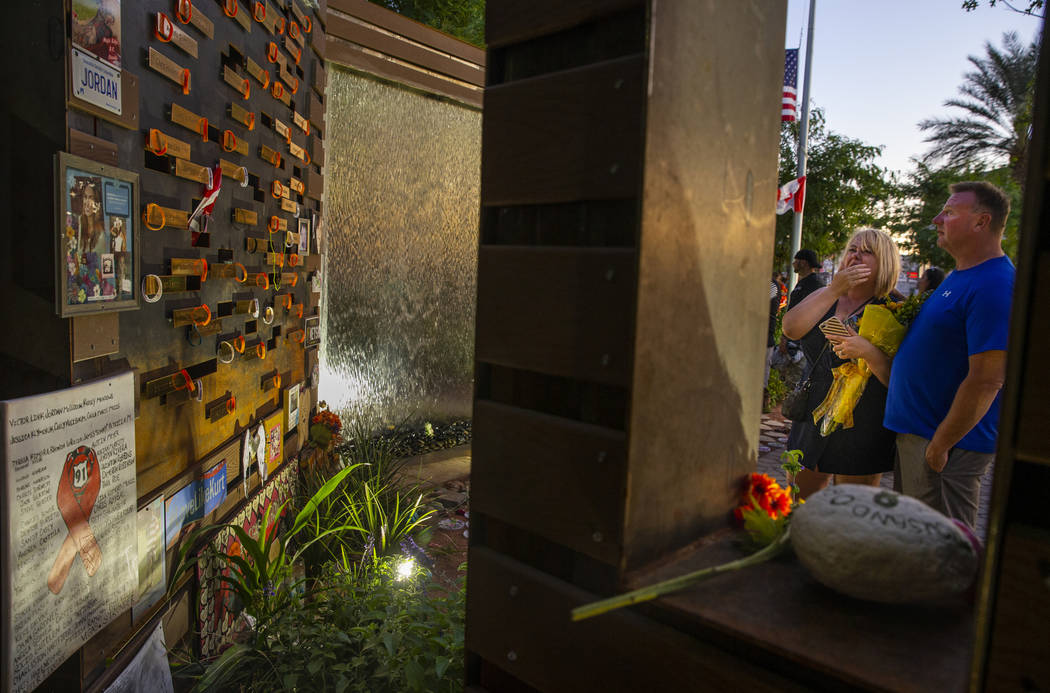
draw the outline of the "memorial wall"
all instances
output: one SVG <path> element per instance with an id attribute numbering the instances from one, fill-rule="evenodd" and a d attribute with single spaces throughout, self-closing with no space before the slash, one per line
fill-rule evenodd
<path id="1" fill-rule="evenodd" d="M 197 589 L 192 575 L 166 591 L 175 559 L 189 531 L 209 521 L 231 521 L 255 529 L 267 507 L 294 494 L 296 465 L 317 400 L 325 149 L 325 9 L 310 0 L 51 0 L 13 8 L 11 46 L 21 57 L 3 113 L 11 163 L 3 183 L 5 224 L 33 232 L 12 234 L 0 267 L 7 318 L 25 327 L 2 347 L 3 491 L 3 690 L 95 690 L 107 686 L 148 638 L 170 646 L 193 630 L 203 651 L 220 649 L 228 634 L 225 601 L 214 598 L 214 580 Z"/>

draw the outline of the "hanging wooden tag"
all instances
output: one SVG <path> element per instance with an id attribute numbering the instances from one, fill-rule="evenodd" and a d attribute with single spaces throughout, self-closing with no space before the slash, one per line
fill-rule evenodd
<path id="1" fill-rule="evenodd" d="M 248 175 L 246 170 L 244 167 L 220 158 L 219 163 L 223 176 L 237 181 L 243 183 Z M 243 153 L 247 154 L 247 150 Z"/>
<path id="2" fill-rule="evenodd" d="M 170 121 L 206 138 L 208 127 L 207 119 L 202 117 L 191 111 L 173 102 L 171 106 L 170 117 Z"/>
<path id="3" fill-rule="evenodd" d="M 183 159 L 175 159 L 175 167 L 174 174 L 179 177 L 205 184 L 209 183 L 209 170 L 208 168 Z"/>
<path id="4" fill-rule="evenodd" d="M 287 51 L 297 65 L 300 63 L 302 52 L 302 48 L 298 45 L 289 37 L 285 36 L 283 44 L 284 49 Z"/>
<path id="5" fill-rule="evenodd" d="M 303 194 L 305 191 L 305 186 L 302 181 L 296 178 L 292 177 L 289 181 L 288 187 L 300 194 Z"/>
<path id="6" fill-rule="evenodd" d="M 158 12 L 155 16 L 155 37 L 162 42 L 170 42 L 184 52 L 194 58 L 198 58 L 198 47 L 196 41 L 163 12 Z"/>
<path id="7" fill-rule="evenodd" d="M 181 87 L 184 94 L 190 94 L 190 71 L 162 54 L 152 47 L 148 48 L 147 62 L 148 66 Z"/>
<path id="8" fill-rule="evenodd" d="M 172 311 L 172 323 L 175 328 L 194 324 L 201 328 L 205 327 L 212 322 L 212 315 L 210 310 L 207 305 L 203 305 L 188 308 L 176 309 Z"/>
<path id="9" fill-rule="evenodd" d="M 239 263 L 213 263 L 209 269 L 209 276 L 216 278 L 231 278 L 235 279 L 239 282 L 244 282 L 247 278 L 247 273 L 243 264 Z"/>
<path id="10" fill-rule="evenodd" d="M 290 141 L 288 143 L 288 148 L 291 155 L 305 163 L 309 163 L 309 159 L 305 149 L 294 142 Z"/>
<path id="11" fill-rule="evenodd" d="M 272 36 L 281 33 L 284 29 L 285 20 L 276 9 L 270 3 L 263 0 L 259 0 L 251 3 L 253 19 L 263 25 Z"/>
<path id="12" fill-rule="evenodd" d="M 268 43 L 266 56 L 269 63 L 277 65 L 280 69 L 287 70 L 287 59 L 284 54 L 281 53 L 276 43 L 272 41 Z"/>
<path id="13" fill-rule="evenodd" d="M 223 78 L 225 82 L 236 90 L 244 100 L 248 100 L 251 95 L 251 88 L 250 81 L 246 78 L 241 76 L 235 71 L 228 66 L 224 66 L 223 73 Z"/>
<path id="14" fill-rule="evenodd" d="M 247 57 L 245 59 L 245 67 L 249 74 L 258 81 L 262 88 L 268 88 L 270 83 L 270 77 L 268 72 L 251 58 Z"/>
<path id="15" fill-rule="evenodd" d="M 256 116 L 254 112 L 250 111 L 235 103 L 231 103 L 228 110 L 229 116 L 247 127 L 249 131 L 254 130 Z"/>
<path id="16" fill-rule="evenodd" d="M 232 19 L 240 25 L 242 29 L 249 33 L 251 32 L 251 23 L 248 11 L 239 5 L 238 0 L 219 0 L 223 7 L 223 11 L 226 16 Z"/>
<path id="17" fill-rule="evenodd" d="M 192 275 L 165 275 L 160 277 L 164 295 L 183 292 L 200 290 L 200 277 Z"/>
<path id="18" fill-rule="evenodd" d="M 273 81 L 271 85 L 271 95 L 278 100 L 287 106 L 290 106 L 291 102 L 291 96 L 288 89 L 284 85 L 282 82 L 277 81 Z"/>
<path id="19" fill-rule="evenodd" d="M 297 93 L 300 83 L 298 79 L 288 70 L 283 69 L 279 69 L 279 76 L 282 81 L 287 87 L 286 91 L 293 95 Z"/>
<path id="20" fill-rule="evenodd" d="M 265 265 L 272 267 L 284 267 L 284 254 L 282 253 L 267 252 L 265 258 Z"/>
<path id="21" fill-rule="evenodd" d="M 258 216 L 256 212 L 238 208 L 232 208 L 232 221 L 236 223 L 244 224 L 253 226 L 258 224 Z"/>
<path id="22" fill-rule="evenodd" d="M 289 199 L 282 198 L 280 202 L 280 206 L 283 211 L 288 212 L 293 214 L 297 214 L 299 210 L 297 203 Z"/>
<path id="23" fill-rule="evenodd" d="M 306 134 L 310 134 L 310 126 L 309 122 L 307 118 L 295 111 L 293 111 L 293 121 L 297 127 L 298 127 Z"/>
<path id="24" fill-rule="evenodd" d="M 290 20 L 288 24 L 286 32 L 289 38 L 293 40 L 301 52 L 305 45 L 306 38 L 305 33 L 302 31 L 301 26 L 296 20 Z"/>
<path id="25" fill-rule="evenodd" d="M 249 148 L 246 140 L 240 139 L 230 130 L 225 130 L 223 134 L 222 147 L 225 152 L 231 152 L 240 154 L 245 156 L 249 154 Z"/>
<path id="26" fill-rule="evenodd" d="M 145 149 L 159 156 L 165 155 L 187 159 L 190 157 L 190 145 L 183 141 L 173 137 L 157 129 L 151 129 L 148 133 L 146 138 Z"/>
<path id="27" fill-rule="evenodd" d="M 275 216 L 271 216 L 268 226 L 268 231 L 271 233 L 288 231 L 288 222 L 286 219 Z"/>
<path id="28" fill-rule="evenodd" d="M 201 32 L 206 38 L 210 39 L 214 37 L 214 24 L 200 9 L 189 0 L 175 0 L 175 7 L 176 19 L 183 24 L 191 24 Z"/>
<path id="29" fill-rule="evenodd" d="M 287 141 L 290 139 L 291 133 L 290 127 L 277 118 L 273 118 L 273 128 L 276 133 Z"/>
<path id="30" fill-rule="evenodd" d="M 291 11 L 298 21 L 299 25 L 302 27 L 306 25 L 307 21 L 306 15 L 295 0 L 290 0 L 289 3 Z"/>
<path id="31" fill-rule="evenodd" d="M 282 184 L 279 180 L 274 180 L 271 185 L 271 193 L 273 197 L 277 199 L 288 198 L 289 194 L 288 188 Z"/>
<path id="32" fill-rule="evenodd" d="M 292 272 L 285 272 L 280 275 L 280 280 L 282 285 L 288 285 L 292 287 L 295 287 L 298 281 L 299 277 L 298 273 Z"/>
<path id="33" fill-rule="evenodd" d="M 248 253 L 265 252 L 269 249 L 269 243 L 268 239 L 261 238 L 247 237 L 245 240 L 245 248 Z"/>
<path id="34" fill-rule="evenodd" d="M 188 228 L 189 218 L 189 213 L 185 211 L 161 206 L 150 202 L 143 213 L 143 219 L 145 226 L 151 230 L 160 230 L 164 228 L 169 228 L 184 229 Z"/>
<path id="35" fill-rule="evenodd" d="M 266 161 L 275 167 L 280 167 L 281 161 L 281 157 L 280 153 L 262 144 L 259 148 L 259 157 Z"/>
<path id="36" fill-rule="evenodd" d="M 207 274 L 207 264 L 206 260 L 198 258 L 173 258 L 171 261 L 171 274 L 175 276 L 186 275 L 198 276 L 204 278 Z"/>

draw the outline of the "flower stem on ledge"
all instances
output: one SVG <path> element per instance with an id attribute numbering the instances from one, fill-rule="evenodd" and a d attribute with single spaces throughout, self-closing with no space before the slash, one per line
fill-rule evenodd
<path id="1" fill-rule="evenodd" d="M 764 562 L 776 556 L 784 550 L 789 540 L 791 530 L 787 529 L 772 543 L 752 554 L 737 560 L 703 569 L 602 600 L 583 605 L 572 610 L 571 621 L 578 621 L 597 616 L 620 608 L 647 601 L 703 581 L 716 575 L 737 570 Z"/>

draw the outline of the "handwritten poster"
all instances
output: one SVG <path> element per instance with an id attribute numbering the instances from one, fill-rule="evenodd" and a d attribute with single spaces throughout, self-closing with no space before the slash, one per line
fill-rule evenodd
<path id="1" fill-rule="evenodd" d="M 137 512 L 138 589 L 133 610 L 133 620 L 138 621 L 165 593 L 165 585 L 164 498 L 161 494 L 148 505 Z"/>
<path id="2" fill-rule="evenodd" d="M 13 691 L 30 691 L 95 634 L 132 606 L 138 583 L 133 374 L 128 373 L 60 391 L 0 403 L 0 424 L 3 430 L 3 531 L 0 537 L 4 562 L 10 572 L 2 593 L 4 670 L 5 685 Z"/>

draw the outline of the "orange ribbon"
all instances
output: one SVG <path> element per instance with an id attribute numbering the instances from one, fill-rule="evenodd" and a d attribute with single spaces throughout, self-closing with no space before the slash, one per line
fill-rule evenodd
<path id="1" fill-rule="evenodd" d="M 304 29 L 306 33 L 310 33 L 312 30 L 312 19 L 308 16 L 305 17 Z"/>
<path id="2" fill-rule="evenodd" d="M 179 372 L 172 374 L 171 378 L 173 387 L 176 391 L 185 389 L 192 394 L 195 390 L 195 385 L 193 380 L 186 369 L 181 369 Z M 183 380 L 181 382 L 177 379 L 181 376 Z"/>
<path id="3" fill-rule="evenodd" d="M 254 7 L 253 13 L 253 17 L 257 22 L 261 22 L 265 21 L 266 13 L 266 7 L 264 3 L 260 1 L 257 1 Z M 261 17 L 260 14 L 260 9 L 261 11 Z"/>
<path id="4" fill-rule="evenodd" d="M 155 203 L 148 203 L 146 209 L 143 213 L 143 221 L 148 229 L 156 231 L 164 228 L 165 224 L 165 217 L 163 209 Z M 161 217 L 161 223 L 157 226 L 151 225 L 149 220 L 151 215 L 151 210 L 155 210 L 159 212 Z"/>
<path id="5" fill-rule="evenodd" d="M 274 233 L 278 231 L 280 227 L 280 219 L 275 216 L 271 216 L 269 221 L 268 226 L 269 233 Z"/>
<path id="6" fill-rule="evenodd" d="M 255 112 L 249 112 L 248 117 L 248 126 L 249 131 L 254 130 L 255 124 Z"/>
<path id="7" fill-rule="evenodd" d="M 198 261 L 202 264 L 202 270 L 200 276 L 202 283 L 206 281 L 208 273 L 208 264 L 206 259 L 202 258 Z"/>
<path id="8" fill-rule="evenodd" d="M 149 132 L 148 145 L 152 153 L 158 156 L 162 156 L 167 153 L 168 147 L 167 137 L 162 132 L 152 127 Z M 153 144 L 156 140 L 157 144 Z"/>
<path id="9" fill-rule="evenodd" d="M 205 316 L 203 320 L 198 320 L 195 314 L 192 319 L 194 324 L 198 327 L 204 327 L 210 323 L 212 316 L 210 309 L 206 304 L 203 304 L 194 310 L 195 312 L 203 309 Z M 194 391 L 191 387 L 190 392 Z"/>
<path id="10" fill-rule="evenodd" d="M 267 57 L 268 61 L 272 63 L 276 63 L 278 59 L 278 49 L 277 45 L 273 42 L 269 42 L 267 50 Z"/>
<path id="11" fill-rule="evenodd" d="M 261 342 L 256 345 L 255 350 L 256 355 L 260 360 L 264 360 L 266 355 L 266 347 L 265 342 Z"/>
<path id="12" fill-rule="evenodd" d="M 288 33 L 293 39 L 297 39 L 299 36 L 299 26 L 294 20 L 289 23 L 288 29 Z"/>
<path id="13" fill-rule="evenodd" d="M 186 24 L 190 22 L 192 15 L 193 6 L 191 0 L 178 0 L 176 10 L 176 17 L 181 23 Z"/>
<path id="14" fill-rule="evenodd" d="M 283 95 L 284 91 L 283 84 L 275 80 L 272 85 L 271 90 L 272 96 L 276 99 L 280 99 Z"/>
<path id="15" fill-rule="evenodd" d="M 224 12 L 228 17 L 233 18 L 237 16 L 239 7 L 237 0 L 224 0 L 223 5 Z"/>
<path id="16" fill-rule="evenodd" d="M 243 354 L 245 347 L 245 339 L 243 335 L 240 335 L 234 339 L 232 343 L 233 348 L 239 353 Z"/>
<path id="17" fill-rule="evenodd" d="M 243 264 L 234 262 L 235 276 L 235 281 L 242 284 L 246 282 L 248 275 L 246 269 Z"/>
<path id="18" fill-rule="evenodd" d="M 174 32 L 174 25 L 164 12 L 158 12 L 156 16 L 156 25 L 154 30 L 154 34 L 157 39 L 163 42 L 171 42 Z"/>
<path id="19" fill-rule="evenodd" d="M 301 319 L 303 315 L 304 310 L 303 308 L 303 304 L 296 304 L 295 308 L 296 308 L 295 314 L 296 319 Z"/>
<path id="20" fill-rule="evenodd" d="M 274 180 L 271 187 L 271 193 L 274 198 L 280 198 L 284 197 L 284 187 L 279 180 Z"/>
<path id="21" fill-rule="evenodd" d="M 237 148 L 237 139 L 234 133 L 230 130 L 225 130 L 223 137 L 223 147 L 224 151 L 231 152 Z"/>
<path id="22" fill-rule="evenodd" d="M 209 141 L 208 137 L 209 127 L 208 119 L 205 117 L 200 117 L 198 124 L 199 131 L 202 137 L 202 142 L 207 142 Z"/>
<path id="23" fill-rule="evenodd" d="M 233 413 L 236 408 L 236 401 L 234 396 L 230 396 L 226 403 L 226 409 L 228 413 Z"/>
<path id="24" fill-rule="evenodd" d="M 289 339 L 295 342 L 300 344 L 304 343 L 305 339 L 305 331 L 302 329 L 297 329 L 289 333 Z"/>
<path id="25" fill-rule="evenodd" d="M 190 71 L 188 67 L 183 70 L 183 91 L 184 95 L 188 95 L 190 92 Z"/>
<path id="26" fill-rule="evenodd" d="M 290 267 L 295 267 L 299 265 L 301 259 L 299 255 L 295 253 L 289 255 L 288 263 Z"/>
<path id="27" fill-rule="evenodd" d="M 100 566 L 102 559 L 101 551 L 88 522 L 101 486 L 101 472 L 96 453 L 92 448 L 82 445 L 68 454 L 60 477 L 56 501 L 68 531 L 47 578 L 48 588 L 55 594 L 60 594 L 76 556 L 79 552 L 88 576 L 93 576 Z"/>
<path id="28" fill-rule="evenodd" d="M 256 285 L 260 288 L 265 290 L 269 288 L 269 281 L 268 276 L 264 273 L 261 272 L 256 274 Z"/>
<path id="29" fill-rule="evenodd" d="M 293 295 L 289 293 L 290 294 L 285 294 L 281 295 L 281 299 L 283 307 L 287 310 L 291 309 L 293 299 Z"/>

